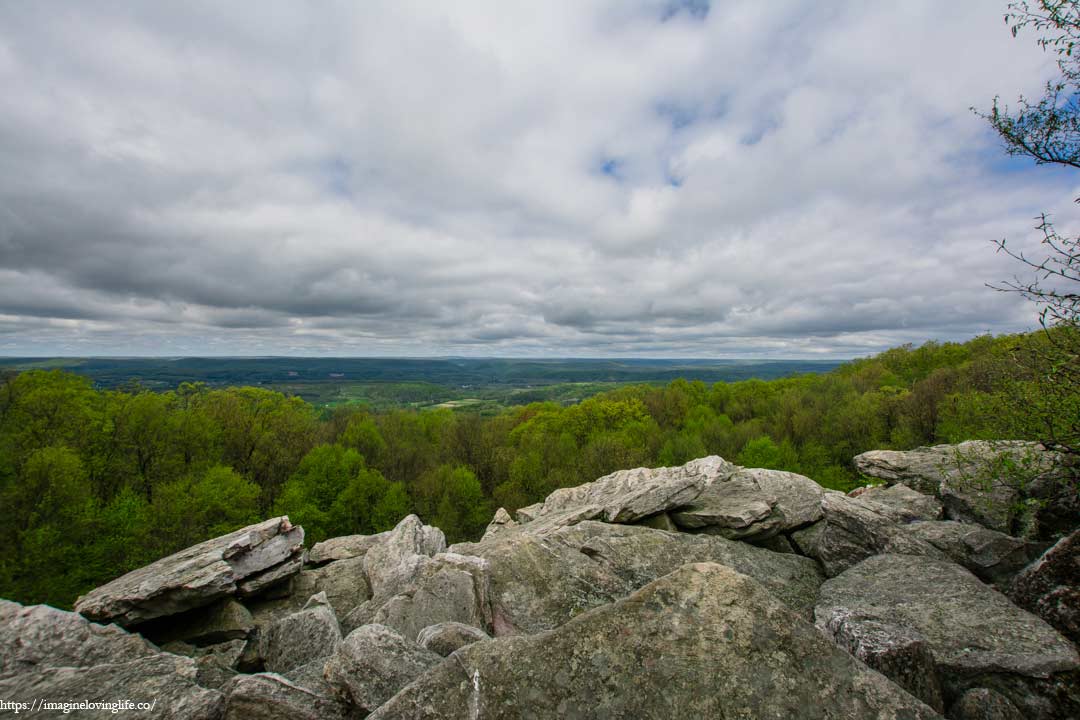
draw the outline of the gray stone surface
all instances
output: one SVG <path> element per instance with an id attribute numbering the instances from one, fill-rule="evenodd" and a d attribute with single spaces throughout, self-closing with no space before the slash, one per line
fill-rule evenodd
<path id="1" fill-rule="evenodd" d="M 941 501 L 932 495 L 925 494 L 912 489 L 903 483 L 899 483 L 889 486 L 866 486 L 852 491 L 848 496 L 855 497 L 897 522 L 910 522 L 920 520 L 938 520 L 942 518 L 944 509 Z"/>
<path id="2" fill-rule="evenodd" d="M 943 694 L 929 642 L 920 633 L 907 627 L 863 618 L 852 618 L 842 613 L 835 613 L 823 625 L 823 629 L 832 637 L 836 644 L 884 675 L 939 712 L 944 712 Z"/>
<path id="3" fill-rule="evenodd" d="M 440 656 L 405 638 L 389 627 L 374 624 L 360 627 L 350 633 L 325 665 L 325 678 L 339 696 L 351 705 L 365 712 L 373 711 L 392 697 L 411 681 L 442 660 Z"/>
<path id="4" fill-rule="evenodd" d="M 491 628 L 492 620 L 490 581 L 490 563 L 482 558 L 448 552 L 439 554 L 421 563 L 413 580 L 397 594 L 383 601 L 374 599 L 354 615 L 350 615 L 348 623 L 350 630 L 364 613 L 370 613 L 370 619 L 361 624 L 375 623 L 390 626 L 413 640 L 423 628 L 436 623 L 453 621 L 485 629 Z"/>
<path id="5" fill-rule="evenodd" d="M 348 707 L 337 699 L 311 690 L 281 675 L 272 673 L 236 676 L 226 688 L 228 695 L 224 716 L 226 720 L 344 720 L 351 717 Z"/>
<path id="6" fill-rule="evenodd" d="M 442 622 L 422 629 L 417 637 L 417 643 L 422 647 L 435 653 L 440 656 L 445 657 L 464 646 L 491 638 L 488 634 L 481 629 L 457 622 Z"/>
<path id="7" fill-rule="evenodd" d="M 1067 712 L 1080 712 L 1075 684 L 1080 663 L 1075 647 L 1045 622 L 1011 603 L 1006 597 L 979 581 L 973 574 L 952 562 L 907 555 L 881 555 L 869 558 L 822 585 L 815 613 L 818 624 L 825 627 L 838 620 L 851 624 L 869 622 L 906 628 L 923 636 L 929 644 L 945 694 L 947 704 L 971 687 L 988 687 L 1004 695 L 1033 718 L 1068 717 Z"/>
<path id="8" fill-rule="evenodd" d="M 1024 715 L 1005 697 L 987 688 L 974 688 L 967 691 L 950 707 L 948 717 L 952 720 L 1026 720 Z"/>
<path id="9" fill-rule="evenodd" d="M 1074 642 L 1080 645 L 1080 529 L 1059 541 L 1034 563 L 1025 569 L 1014 579 L 1008 594 L 1014 602 L 1041 617 Z"/>
<path id="10" fill-rule="evenodd" d="M 1013 537 L 976 525 L 954 521 L 925 521 L 912 523 L 904 527 L 912 536 L 929 543 L 943 552 L 955 562 L 963 566 L 987 583 L 1005 584 L 1018 572 L 1036 558 L 1044 545 Z"/>
<path id="11" fill-rule="evenodd" d="M 324 593 L 312 597 L 302 611 L 288 615 L 269 626 L 263 641 L 263 651 L 266 671 L 284 673 L 292 669 L 332 654 L 342 640 L 339 624 Z"/>
<path id="12" fill-rule="evenodd" d="M 498 639 L 465 647 L 406 687 L 376 711 L 371 719 L 573 718 L 804 718 L 889 718 L 899 720 L 939 717 L 934 711 L 832 644 L 815 628 L 790 611 L 757 582 L 719 564 L 687 565 L 620 600 L 590 611 L 547 633 Z"/>
<path id="13" fill-rule="evenodd" d="M 359 605 L 370 599 L 371 593 L 364 568 L 364 560 L 361 556 L 329 562 L 321 566 L 304 570 L 293 577 L 291 591 L 292 597 L 298 599 L 310 597 L 321 592 L 325 593 L 338 618 L 342 618 Z"/>
<path id="14" fill-rule="evenodd" d="M 776 470 L 752 469 L 739 469 L 733 473 L 721 475 L 713 480 L 683 508 L 671 513 L 672 521 L 681 528 L 699 529 L 733 539 L 758 540 L 808 525 L 822 517 L 821 505 L 824 494 L 823 488 L 811 479 L 793 473 Z"/>
<path id="15" fill-rule="evenodd" d="M 807 558 L 780 554 L 716 536 L 666 532 L 645 527 L 585 521 L 574 525 L 549 528 L 539 533 L 531 532 L 529 523 L 479 543 L 455 545 L 456 550 L 485 558 L 491 564 L 491 597 L 494 635 L 532 633 L 557 627 L 578 614 L 618 599 L 687 562 L 719 562 L 758 579 L 793 609 L 809 617 L 823 576 L 815 563 Z"/>
<path id="16" fill-rule="evenodd" d="M 354 535 L 331 538 L 313 545 L 308 553 L 307 562 L 311 565 L 317 566 L 330 562 L 363 557 L 369 549 L 382 542 L 388 537 L 389 531 L 372 535 Z"/>
<path id="17" fill-rule="evenodd" d="M 406 587 L 415 577 L 426 559 L 446 549 L 445 538 L 441 530 L 423 524 L 416 515 L 408 515 L 393 530 L 388 532 L 384 540 L 368 549 L 364 556 L 364 568 L 373 597 L 390 597 Z"/>
<path id="18" fill-rule="evenodd" d="M 298 571 L 303 542 L 303 529 L 290 523 L 286 516 L 265 521 L 191 547 L 127 574 L 91 591 L 76 602 L 74 610 L 93 620 L 115 623 L 126 626 L 206 605 L 222 597 L 240 592 L 240 586 L 247 580 L 266 576 L 280 566 L 295 567 L 292 572 Z"/>
<path id="19" fill-rule="evenodd" d="M 112 703 L 122 699 L 134 702 L 156 702 L 160 717 L 197 720 L 212 720 L 221 716 L 224 703 L 221 693 L 197 685 L 197 665 L 193 659 L 162 651 L 139 636 L 131 634 L 114 625 L 102 626 L 89 622 L 81 616 L 42 605 L 24 607 L 16 603 L 0 600 L 0 699 L 12 702 L 30 702 L 43 698 L 56 703 L 82 701 Z M 116 716 L 107 710 L 78 712 L 78 717 L 101 718 Z M 61 710 L 38 710 L 33 717 L 68 718 Z"/>
<path id="20" fill-rule="evenodd" d="M 484 534 L 483 539 L 489 538 L 504 528 L 513 527 L 517 525 L 517 523 L 504 508 L 500 507 L 494 515 L 492 520 L 488 525 Z"/>
<path id="21" fill-rule="evenodd" d="M 826 494 L 822 501 L 824 519 L 813 525 L 792 533 L 791 538 L 801 553 L 818 560 L 827 575 L 833 577 L 870 556 L 885 553 L 899 553 L 944 558 L 944 553 L 932 545 L 913 536 L 889 517 L 858 498 L 851 498 L 841 494 Z"/>
<path id="22" fill-rule="evenodd" d="M 630 523 L 643 518 L 686 505 L 696 498 L 709 483 L 734 473 L 738 468 L 717 456 L 710 456 L 689 462 L 685 466 L 653 469 L 641 468 L 619 471 L 577 487 L 559 489 L 550 494 L 540 506 L 518 509 L 518 520 L 531 522 L 550 514 L 588 506 L 597 506 L 600 510 L 598 517 L 611 523 Z"/>

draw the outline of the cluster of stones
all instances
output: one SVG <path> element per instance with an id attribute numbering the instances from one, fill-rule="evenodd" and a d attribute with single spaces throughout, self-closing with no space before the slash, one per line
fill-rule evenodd
<path id="1" fill-rule="evenodd" d="M 713 456 L 673 468 L 627 470 L 551 494 L 545 501 L 510 514 L 500 509 L 480 541 L 447 547 L 443 533 L 411 515 L 387 533 L 329 539 L 304 552 L 302 529 L 279 517 L 196 546 L 117 579 L 81 597 L 72 612 L 0 601 L 0 698 L 155 701 L 162 717 L 213 719 L 617 717 L 859 717 L 1050 720 L 1080 716 L 1080 535 L 1060 482 L 1031 483 L 1022 492 L 1048 495 L 1027 506 L 992 483 L 966 482 L 1008 453 L 1034 456 L 1047 477 L 1062 470 L 1061 459 L 1028 445 L 973 444 L 865 454 L 855 460 L 860 470 L 887 483 L 844 495 L 793 473 L 739 467 Z"/>

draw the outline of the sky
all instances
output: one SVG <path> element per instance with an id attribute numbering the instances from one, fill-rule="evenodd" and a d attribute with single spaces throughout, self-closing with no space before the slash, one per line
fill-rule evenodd
<path id="1" fill-rule="evenodd" d="M 0 355 L 616 356 L 840 358 L 864 356 L 896 345 L 1022 331 L 1036 326 L 1036 310 L 1022 299 L 987 288 L 1023 269 L 994 248 L 994 239 L 1037 254 L 1036 215 L 1049 211 L 1061 230 L 1078 227 L 1079 181 L 1068 172 L 1009 157 L 987 123 L 971 111 L 1039 92 L 1055 67 L 1028 31 L 1014 39 L 1003 21 L 1004 3 L 982 0 L 881 2 L 646 0 L 275 2 L 35 2 L 0 3 Z"/>

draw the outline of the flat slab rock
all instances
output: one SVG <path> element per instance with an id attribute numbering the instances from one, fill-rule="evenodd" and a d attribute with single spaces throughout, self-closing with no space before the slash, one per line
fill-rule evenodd
<path id="1" fill-rule="evenodd" d="M 304 533 L 301 527 L 292 525 L 286 517 L 278 517 L 196 545 L 129 573 L 91 591 L 77 600 L 75 610 L 89 619 L 127 626 L 203 606 L 225 596 L 257 591 L 265 587 L 270 579 L 277 582 L 300 570 Z"/>
<path id="2" fill-rule="evenodd" d="M 371 720 L 506 718 L 719 718 L 723 717 L 832 718 L 888 718 L 912 720 L 941 716 L 828 641 L 819 631 L 783 605 L 757 582 L 726 567 L 714 564 L 688 564 L 616 602 L 589 611 L 551 632 L 492 640 L 467 646 L 411 683 L 370 716 Z"/>
<path id="3" fill-rule="evenodd" d="M 950 521 L 923 521 L 909 524 L 905 528 L 912 536 L 929 543 L 941 550 L 952 560 L 968 569 L 985 582 L 1004 586 L 1009 580 L 1038 556 L 1045 545 L 1014 537 L 973 524 Z"/>
<path id="4" fill-rule="evenodd" d="M 890 486 L 869 486 L 856 489 L 848 493 L 849 497 L 856 497 L 861 501 L 870 505 L 879 512 L 890 517 L 898 522 L 928 521 L 941 519 L 943 515 L 943 504 L 936 497 L 919 492 L 902 483 L 897 483 Z"/>
<path id="5" fill-rule="evenodd" d="M 878 555 L 862 562 L 822 585 L 815 611 L 816 622 L 824 628 L 836 623 L 890 625 L 916 632 L 928 642 L 948 703 L 973 686 L 992 687 L 1034 717 L 1068 717 L 1054 714 L 1053 700 L 1038 697 L 1049 681 L 1059 676 L 1073 683 L 1080 663 L 1075 647 L 1044 621 L 1012 604 L 1008 598 L 979 581 L 973 574 L 952 562 L 907 555 Z M 985 684 L 996 678 L 996 687 Z"/>
<path id="6" fill-rule="evenodd" d="M 224 705 L 223 694 L 197 685 L 197 662 L 191 658 L 164 652 L 137 635 L 131 634 L 114 625 L 103 626 L 92 623 L 79 615 L 42 605 L 24 607 L 16 603 L 0 600 L 0 700 L 31 703 L 36 697 L 55 702 L 114 702 L 122 698 L 134 702 L 155 702 L 161 717 L 196 720 L 212 720 L 221 717 Z M 59 710 L 38 710 L 33 717 L 70 718 Z M 73 713 L 87 717 L 117 717 L 106 710 Z"/>
<path id="7" fill-rule="evenodd" d="M 689 504 L 710 482 L 733 473 L 739 468 L 717 456 L 710 456 L 692 461 L 680 467 L 644 468 L 618 471 L 577 487 L 559 489 L 550 494 L 543 503 L 519 509 L 517 515 L 520 521 L 531 522 L 546 515 L 588 506 L 597 506 L 598 512 L 595 517 L 611 523 L 631 523 L 651 515 Z"/>
<path id="8" fill-rule="evenodd" d="M 672 521 L 681 528 L 698 529 L 732 539 L 752 541 L 763 540 L 782 532 L 797 529 L 819 520 L 822 516 L 821 505 L 825 490 L 811 479 L 794 473 L 776 470 L 746 468 L 713 479 L 687 506 L 671 513 Z"/>

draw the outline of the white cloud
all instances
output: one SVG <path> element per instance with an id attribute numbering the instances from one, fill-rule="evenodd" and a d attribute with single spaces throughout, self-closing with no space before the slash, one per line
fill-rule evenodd
<path id="1" fill-rule="evenodd" d="M 1005 161 L 992 132 L 967 108 L 1037 90 L 1053 65 L 1028 36 L 1012 39 L 997 8 L 983 2 L 876 4 L 849 2 L 717 3 L 707 14 L 682 10 L 662 22 L 672 2 L 588 2 L 326 3 L 12 4 L 0 12 L 0 354 L 256 354 L 852 355 L 900 343 L 1024 329 L 1036 321 L 1030 306 L 984 287 L 1018 270 L 988 243 L 1004 235 L 1019 246 L 1033 244 L 1032 216 L 1049 208 L 1065 226 L 1075 222 L 1076 181 L 1066 174 Z"/>

